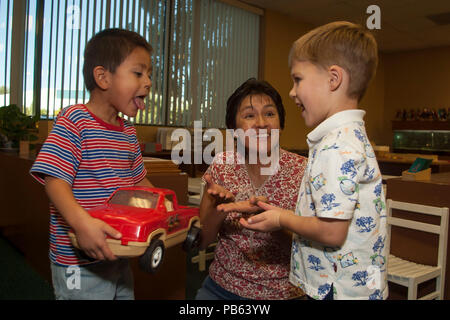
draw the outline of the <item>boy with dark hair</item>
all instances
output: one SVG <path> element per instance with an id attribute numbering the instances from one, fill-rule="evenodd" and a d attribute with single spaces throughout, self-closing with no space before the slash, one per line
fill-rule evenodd
<path id="1" fill-rule="evenodd" d="M 54 290 L 57 299 L 134 299 L 133 280 L 128 260 L 115 258 L 106 242 L 106 236 L 121 239 L 121 233 L 100 220 L 91 217 L 86 210 L 101 204 L 119 187 L 137 185 L 152 186 L 146 177 L 146 173 L 136 135 L 136 131 L 132 124 L 117 114 L 121 113 L 129 117 L 135 117 L 139 109 L 145 109 L 144 99 L 149 93 L 151 82 L 151 47 L 145 39 L 135 32 L 119 29 L 106 29 L 96 34 L 86 45 L 83 72 L 86 86 L 90 93 L 90 98 L 87 104 L 74 105 L 63 109 L 55 120 L 54 126 L 30 171 L 33 177 L 43 184 L 50 200 L 50 256 Z M 74 230 L 79 244 L 85 254 L 84 256 L 71 245 L 68 235 L 70 229 Z M 78 277 L 78 283 L 72 277 Z"/>

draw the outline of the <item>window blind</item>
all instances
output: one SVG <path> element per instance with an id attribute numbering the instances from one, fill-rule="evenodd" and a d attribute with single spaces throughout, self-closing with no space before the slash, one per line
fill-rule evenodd
<path id="1" fill-rule="evenodd" d="M 12 35 L 10 29 L 0 29 L 0 37 L 4 37 L 7 45 L 16 38 L 24 40 L 23 56 L 12 56 L 2 52 L 0 57 L 5 63 L 1 82 L 10 83 L 8 67 L 14 58 L 23 63 L 23 95 L 19 103 L 27 114 L 40 113 L 42 119 L 53 119 L 63 107 L 78 103 L 87 103 L 89 95 L 85 88 L 82 73 L 84 47 L 88 40 L 96 33 L 106 28 L 124 28 L 138 32 L 148 40 L 153 48 L 153 61 L 152 85 L 145 110 L 139 111 L 136 117 L 130 120 L 138 124 L 177 126 L 192 126 L 195 120 L 202 120 L 205 127 L 224 127 L 226 98 L 246 79 L 258 76 L 259 15 L 217 0 L 45 0 L 20 0 L 23 4 L 25 19 L 23 35 Z M 12 1 L 1 0 L 1 17 L 12 20 Z M 3 103 L 7 103 L 8 96 L 3 94 Z"/>
<path id="2" fill-rule="evenodd" d="M 11 18 L 13 14 L 13 1 L 9 0 L 0 0 L 0 106 L 5 106 L 10 104 L 10 83 L 11 71 L 10 67 L 11 63 L 11 50 L 12 28 L 12 20 Z"/>
<path id="3" fill-rule="evenodd" d="M 82 72 L 84 50 L 87 42 L 94 34 L 106 28 L 123 28 L 138 32 L 150 42 L 153 48 L 153 62 L 154 66 L 152 75 L 153 83 L 149 96 L 146 101 L 147 109 L 139 112 L 135 120 L 141 123 L 163 124 L 161 113 L 156 110 L 162 110 L 162 75 L 164 71 L 164 64 L 158 60 L 163 55 L 164 45 L 165 1 L 157 0 L 142 1 L 136 0 L 113 0 L 109 1 L 91 0 L 80 1 L 68 0 L 63 1 L 51 0 L 45 1 L 44 14 L 42 64 L 42 86 L 40 103 L 41 117 L 52 118 L 57 115 L 60 109 L 69 105 L 77 103 L 86 103 L 89 98 L 89 92 L 85 89 Z"/>
<path id="4" fill-rule="evenodd" d="M 225 121 L 226 101 L 229 95 L 243 82 L 249 78 L 258 76 L 259 26 L 259 15 L 227 4 L 219 1 L 207 0 L 177 0 L 178 13 L 172 21 L 171 28 L 170 48 L 172 48 L 169 78 L 168 125 L 192 126 L 194 120 L 201 120 L 204 127 L 225 128 Z"/>

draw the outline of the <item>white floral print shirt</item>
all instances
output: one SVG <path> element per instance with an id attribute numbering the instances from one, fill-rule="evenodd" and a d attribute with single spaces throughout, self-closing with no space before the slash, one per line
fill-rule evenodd
<path id="1" fill-rule="evenodd" d="M 328 247 L 294 234 L 291 255 L 291 264 L 290 281 L 304 290 L 307 295 L 316 299 L 323 299 L 333 286 L 333 299 L 386 299 L 388 292 L 386 281 L 386 221 L 385 198 L 382 186 L 382 178 L 374 152 L 366 133 L 363 120 L 364 110 L 346 110 L 338 113 L 325 120 L 308 135 L 309 159 L 299 192 L 296 214 L 302 216 L 316 216 L 322 218 L 345 219 L 351 220 L 346 240 L 341 247 Z"/>

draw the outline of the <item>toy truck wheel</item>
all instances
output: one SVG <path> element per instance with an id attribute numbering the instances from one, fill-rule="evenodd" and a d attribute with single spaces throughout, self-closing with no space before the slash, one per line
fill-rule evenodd
<path id="1" fill-rule="evenodd" d="M 189 230 L 186 237 L 185 241 L 183 243 L 183 249 L 187 252 L 198 246 L 200 243 L 201 238 L 200 237 L 201 233 L 201 229 L 193 225 L 192 225 Z"/>
<path id="2" fill-rule="evenodd" d="M 156 273 L 162 263 L 164 255 L 164 243 L 160 240 L 153 240 L 150 245 L 145 252 L 139 259 L 139 264 L 142 269 L 147 272 L 152 273 Z"/>

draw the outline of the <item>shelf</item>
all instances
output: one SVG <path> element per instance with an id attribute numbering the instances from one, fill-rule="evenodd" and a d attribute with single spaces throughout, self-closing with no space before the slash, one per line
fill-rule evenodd
<path id="1" fill-rule="evenodd" d="M 405 121 L 393 120 L 392 123 L 392 130 L 450 130 L 450 121 L 419 121 L 415 120 L 409 121 Z"/>

